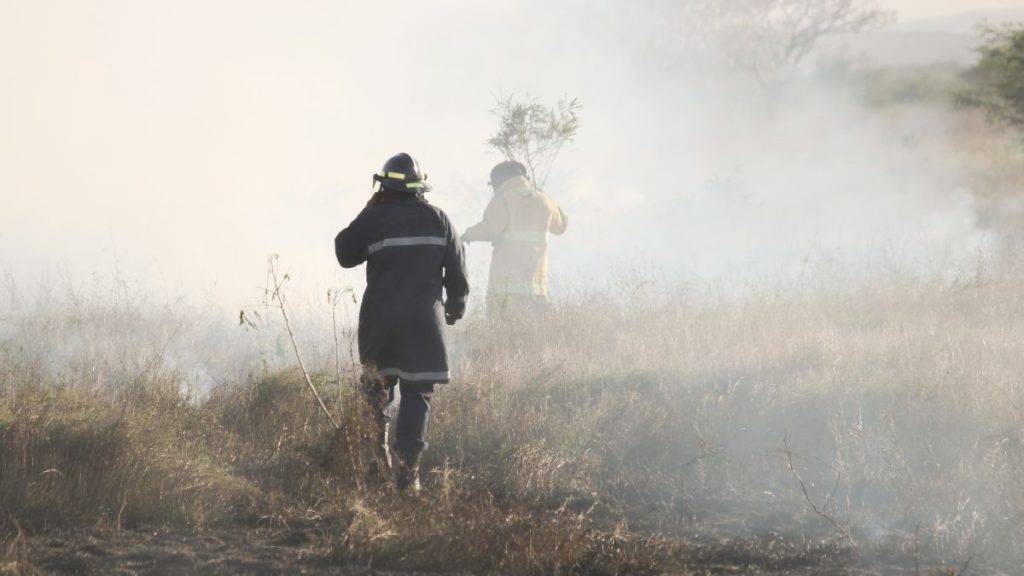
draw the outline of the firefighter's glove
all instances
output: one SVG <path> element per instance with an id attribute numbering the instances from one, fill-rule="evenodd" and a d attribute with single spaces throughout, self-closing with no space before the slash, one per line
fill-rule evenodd
<path id="1" fill-rule="evenodd" d="M 444 304 L 444 310 L 446 322 L 449 326 L 453 326 L 456 322 L 462 318 L 466 307 L 465 298 L 460 299 L 448 299 Z"/>

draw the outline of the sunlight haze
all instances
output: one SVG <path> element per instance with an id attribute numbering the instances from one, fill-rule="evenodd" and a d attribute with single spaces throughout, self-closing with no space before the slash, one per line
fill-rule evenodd
<path id="1" fill-rule="evenodd" d="M 133 283 L 168 294 L 187 293 L 233 306 L 258 297 L 267 254 L 277 253 L 313 295 L 334 284 L 360 285 L 360 273 L 337 271 L 330 245 L 333 235 L 353 218 L 370 190 L 370 176 L 390 154 L 405 150 L 417 156 L 438 190 L 430 196 L 463 229 L 477 219 L 487 201 L 486 174 L 499 157 L 483 144 L 495 126 L 490 111 L 499 92 L 530 93 L 549 103 L 567 95 L 583 102 L 581 134 L 560 161 L 549 186 L 573 220 L 572 233 L 553 247 L 556 285 L 603 276 L 610 269 L 636 266 L 711 279 L 757 260 L 761 272 L 784 269 L 803 259 L 808 245 L 822 236 L 801 213 L 785 212 L 789 225 L 761 221 L 741 206 L 702 204 L 700 188 L 725 173 L 759 170 L 756 150 L 736 150 L 732 113 L 715 110 L 717 98 L 682 74 L 666 78 L 661 69 L 672 65 L 674 41 L 637 10 L 613 2 L 544 4 L 548 18 L 531 17 L 540 0 L 509 0 L 505 2 L 304 2 L 63 2 L 0 2 L 0 68 L 5 85 L 0 94 L 0 194 L 0 265 L 24 286 L 95 277 Z M 886 2 L 907 20 L 977 8 L 973 2 Z M 843 236 L 824 240 L 841 252 L 855 251 L 880 226 L 864 210 L 861 221 L 842 224 Z M 949 240 L 968 250 L 983 239 L 964 214 Z M 654 177 L 665 163 L 683 163 L 681 179 L 668 184 Z M 765 181 L 795 177 L 820 187 L 813 172 L 788 173 L 778 167 Z M 476 247 L 469 252 L 475 278 L 482 281 L 487 253 Z M 751 219 L 741 234 L 723 233 L 737 219 Z M 668 241 L 675 211 L 683 234 Z M 615 219 L 623 207 L 631 213 L 629 225 Z M 797 119 L 807 136 L 820 128 Z M 858 136 L 868 143 L 880 136 L 867 130 Z M 824 217 L 846 220 L 858 211 Z M 635 225 L 647 227 L 642 237 L 631 233 Z M 604 232 L 618 227 L 622 242 Z"/>

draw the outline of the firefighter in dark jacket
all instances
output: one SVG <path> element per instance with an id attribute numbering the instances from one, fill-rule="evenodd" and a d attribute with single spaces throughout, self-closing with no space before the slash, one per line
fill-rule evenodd
<path id="1" fill-rule="evenodd" d="M 367 284 L 360 310 L 358 333 L 360 358 L 364 368 L 361 380 L 374 422 L 376 473 L 381 477 L 392 468 L 387 443 L 387 407 L 394 399 L 394 389 L 397 384 L 401 397 L 393 439 L 397 488 L 419 490 L 418 470 L 420 455 L 427 445 L 425 438 L 434 385 L 449 382 L 450 377 L 443 324 L 452 325 L 463 316 L 469 291 L 463 247 L 457 231 L 443 211 L 427 202 L 423 194 L 431 189 L 415 160 L 404 152 L 388 159 L 380 173 L 374 175 L 375 192 L 367 206 L 335 239 L 336 256 L 342 267 L 351 268 L 366 262 Z"/>

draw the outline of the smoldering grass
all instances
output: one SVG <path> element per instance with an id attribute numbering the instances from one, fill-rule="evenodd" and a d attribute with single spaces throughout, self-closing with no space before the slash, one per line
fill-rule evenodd
<path id="1" fill-rule="evenodd" d="M 8 519 L 29 531 L 103 523 L 120 530 L 150 524 L 280 529 L 315 525 L 327 562 L 360 564 L 395 570 L 466 570 L 482 573 L 656 573 L 710 565 L 743 567 L 752 572 L 804 567 L 871 565 L 876 559 L 912 568 L 1005 566 L 1019 562 L 1024 495 L 1024 387 L 1019 386 L 1023 279 L 1009 273 L 964 282 L 880 280 L 856 289 L 702 302 L 681 291 L 649 291 L 624 303 L 595 292 L 559 302 L 544 321 L 468 319 L 453 334 L 456 381 L 438 391 L 424 468 L 425 495 L 402 495 L 365 483 L 365 431 L 354 380 L 330 353 L 310 373 L 329 406 L 340 406 L 338 432 L 321 414 L 300 370 L 255 367 L 249 380 L 225 380 L 202 397 L 182 395 L 178 368 L 127 348 L 111 359 L 83 346 L 58 358 L 81 368 L 68 372 L 37 352 L 46 346 L 19 347 L 19 330 L 33 327 L 27 318 L 4 338 L 0 351 L 5 359 L 0 406 L 0 505 Z M 95 387 L 87 366 L 98 362 L 117 377 L 118 387 Z M 21 332 L 60 338 L 61 330 Z M 807 507 L 808 500 L 821 508 L 834 524 Z M 802 484 L 795 481 L 790 466 L 797 466 Z"/>

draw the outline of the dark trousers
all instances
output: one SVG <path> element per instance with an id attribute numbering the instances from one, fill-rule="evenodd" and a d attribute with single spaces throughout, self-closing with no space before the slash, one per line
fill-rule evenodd
<path id="1" fill-rule="evenodd" d="M 392 436 L 392 447 L 400 454 L 407 456 L 417 455 L 428 446 L 426 439 L 429 420 L 430 404 L 435 384 L 416 384 L 403 382 L 391 377 L 385 378 L 364 376 L 363 383 L 374 417 L 383 424 L 382 428 L 386 430 L 390 417 L 388 409 L 395 399 L 395 386 L 399 387 L 400 397 L 397 419 Z"/>

